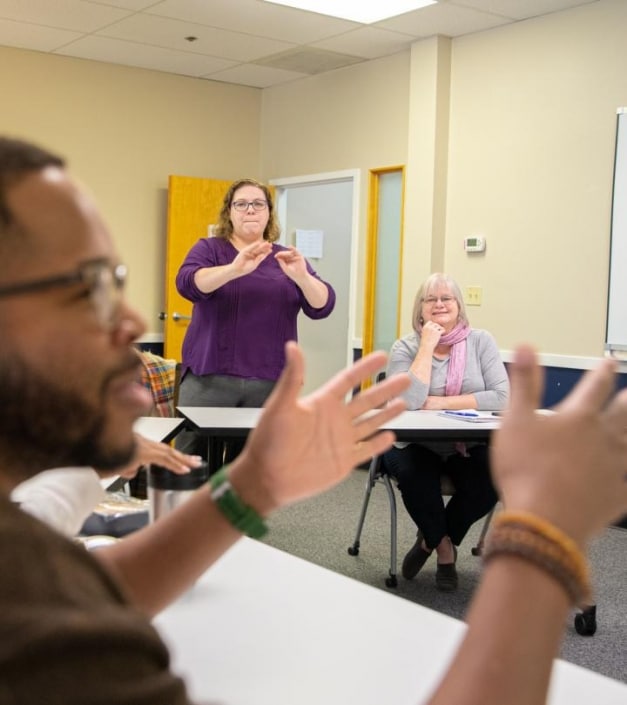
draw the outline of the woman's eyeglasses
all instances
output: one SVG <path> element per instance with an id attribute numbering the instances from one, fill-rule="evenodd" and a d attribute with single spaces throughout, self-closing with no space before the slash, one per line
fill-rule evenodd
<path id="1" fill-rule="evenodd" d="M 260 199 L 256 199 L 252 201 L 239 200 L 232 202 L 231 207 L 237 211 L 242 212 L 247 211 L 252 205 L 253 211 L 258 212 L 264 210 L 268 205 L 267 201 Z"/>
<path id="2" fill-rule="evenodd" d="M 456 300 L 454 296 L 446 295 L 440 297 L 430 296 L 423 299 L 423 303 L 427 305 L 431 306 L 435 305 L 439 300 L 443 305 L 448 305 Z"/>

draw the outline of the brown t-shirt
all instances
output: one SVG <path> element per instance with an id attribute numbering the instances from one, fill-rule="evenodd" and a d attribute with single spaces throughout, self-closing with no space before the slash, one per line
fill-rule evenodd
<path id="1" fill-rule="evenodd" d="M 0 704 L 8 705 L 190 705 L 182 681 L 170 672 L 167 649 L 146 617 L 130 605 L 116 584 L 95 559 L 81 546 L 72 543 L 21 511 L 4 498 L 0 498 Z"/>

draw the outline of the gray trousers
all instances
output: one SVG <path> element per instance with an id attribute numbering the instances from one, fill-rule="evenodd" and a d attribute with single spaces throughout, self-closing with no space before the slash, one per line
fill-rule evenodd
<path id="1" fill-rule="evenodd" d="M 233 376 L 219 375 L 204 375 L 198 376 L 189 371 L 185 375 L 180 385 L 178 402 L 179 406 L 244 407 L 262 407 L 277 382 L 269 380 L 247 379 Z M 207 437 L 192 431 L 183 431 L 176 436 L 175 445 L 178 450 L 190 454 L 201 456 L 210 463 L 210 472 L 215 472 L 222 464 L 230 462 L 240 453 L 245 443 L 245 439 L 235 438 L 216 439 L 209 448 Z"/>

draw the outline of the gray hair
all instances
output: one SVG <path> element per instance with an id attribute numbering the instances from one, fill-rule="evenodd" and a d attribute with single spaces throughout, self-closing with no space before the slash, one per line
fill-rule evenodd
<path id="1" fill-rule="evenodd" d="M 412 317 L 412 325 L 414 330 L 418 333 L 423 323 L 422 316 L 422 305 L 425 299 L 435 290 L 442 286 L 448 287 L 457 302 L 459 311 L 458 322 L 465 324 L 469 323 L 461 290 L 457 282 L 448 275 L 444 273 L 433 273 L 423 282 L 418 291 L 414 303 Z"/>

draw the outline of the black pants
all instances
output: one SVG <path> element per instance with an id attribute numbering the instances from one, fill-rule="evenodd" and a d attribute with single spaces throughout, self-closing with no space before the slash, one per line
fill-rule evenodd
<path id="1" fill-rule="evenodd" d="M 469 458 L 457 453 L 445 458 L 420 444 L 411 444 L 403 449 L 393 447 L 383 457 L 386 471 L 397 479 L 404 504 L 411 517 L 423 535 L 428 549 L 436 548 L 444 536 L 449 536 L 453 544 L 459 545 L 472 524 L 491 510 L 498 498 L 490 477 L 488 448 L 484 444 L 469 448 Z M 456 490 L 446 505 L 441 494 L 441 478 L 443 474 L 449 477 Z"/>

